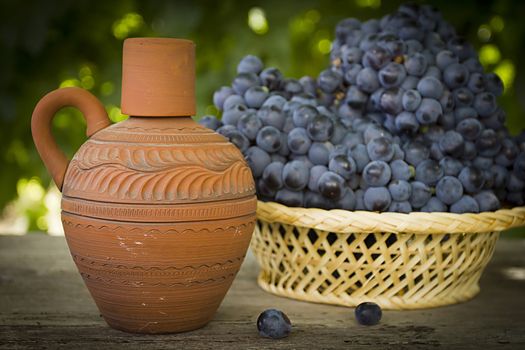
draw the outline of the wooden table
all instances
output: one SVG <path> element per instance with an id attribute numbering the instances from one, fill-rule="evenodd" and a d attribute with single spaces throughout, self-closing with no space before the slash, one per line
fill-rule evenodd
<path id="1" fill-rule="evenodd" d="M 356 324 L 352 309 L 348 308 L 300 302 L 271 295 L 261 290 L 256 283 L 257 264 L 249 255 L 238 276 L 212 322 L 202 329 L 190 333 L 167 335 L 144 335 L 128 334 L 109 328 L 101 317 L 72 261 L 64 239 L 40 234 L 30 234 L 25 236 L 0 236 L 0 349 L 65 349 L 112 348 L 126 346 L 130 349 L 140 348 L 169 349 L 357 349 L 410 349 L 414 348 L 473 349 L 525 349 L 525 240 L 513 239 L 500 239 L 496 252 L 481 281 L 481 292 L 474 300 L 459 305 L 419 311 L 385 311 L 381 325 L 366 327 Z M 293 332 L 289 338 L 278 341 L 260 338 L 256 332 L 255 320 L 260 312 L 271 307 L 283 309 L 293 322 Z"/>

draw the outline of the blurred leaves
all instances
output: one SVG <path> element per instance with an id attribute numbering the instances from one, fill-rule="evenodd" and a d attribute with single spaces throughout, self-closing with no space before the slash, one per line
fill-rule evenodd
<path id="1" fill-rule="evenodd" d="M 48 0 L 44 1 L 2 1 L 0 5 L 0 139 L 2 143 L 0 181 L 3 185 L 0 195 L 0 208 L 18 195 L 19 179 L 35 179 L 44 188 L 48 187 L 50 179 L 33 146 L 30 129 L 30 117 L 35 104 L 45 93 L 62 86 L 78 86 L 88 89 L 100 98 L 113 122 L 127 118 L 119 112 L 122 40 L 131 36 L 154 36 L 190 38 L 197 43 L 197 90 L 198 116 L 215 112 L 211 97 L 214 90 L 232 80 L 237 62 L 248 53 L 260 56 L 268 66 L 277 66 L 288 76 L 316 75 L 327 66 L 329 49 L 336 23 L 345 17 L 356 17 L 364 20 L 391 12 L 399 5 L 400 1 L 360 0 L 307 0 L 299 2 L 234 0 L 214 1 L 139 1 L 135 0 L 93 1 Z M 521 18 L 525 10 L 525 2 L 507 0 L 482 2 L 471 0 L 451 2 L 440 0 L 430 2 L 440 8 L 444 15 L 481 53 L 482 60 L 487 70 L 497 72 L 507 84 L 505 93 L 500 100 L 508 114 L 508 126 L 516 133 L 525 126 L 523 115 L 525 109 L 524 62 L 520 59 L 525 50 L 525 21 Z M 85 122 L 78 111 L 68 108 L 60 111 L 54 121 L 54 132 L 61 147 L 71 157 L 85 139 Z M 36 209 L 31 215 L 42 216 L 43 212 Z"/>

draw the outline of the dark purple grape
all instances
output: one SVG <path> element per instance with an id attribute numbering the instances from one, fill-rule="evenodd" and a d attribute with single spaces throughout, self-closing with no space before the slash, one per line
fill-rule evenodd
<path id="1" fill-rule="evenodd" d="M 398 202 L 407 201 L 410 197 L 412 189 L 411 185 L 406 181 L 404 180 L 392 180 L 388 186 L 389 191 L 393 200 Z"/>
<path id="2" fill-rule="evenodd" d="M 249 88 L 248 88 L 244 94 L 244 99 L 246 103 L 247 106 L 251 108 L 260 108 L 268 96 L 267 88 L 265 87 L 257 86 L 253 86 Z"/>
<path id="3" fill-rule="evenodd" d="M 442 95 L 444 91 L 444 88 L 441 82 L 437 79 L 433 77 L 425 76 L 418 82 L 417 89 L 422 97 L 434 98 L 433 99 L 439 100 Z"/>
<path id="4" fill-rule="evenodd" d="M 411 183 L 412 188 L 412 192 L 409 201 L 412 207 L 417 209 L 423 207 L 428 202 L 432 195 L 430 189 L 427 185 L 419 181 L 415 181 Z"/>
<path id="5" fill-rule="evenodd" d="M 369 67 L 364 67 L 358 74 L 356 78 L 356 86 L 361 90 L 368 93 L 372 93 L 380 87 L 380 85 L 377 73 L 375 70 Z"/>
<path id="6" fill-rule="evenodd" d="M 203 126 L 210 129 L 215 130 L 222 126 L 222 122 L 218 120 L 216 116 L 210 115 L 205 115 L 198 120 L 198 123 Z"/>
<path id="7" fill-rule="evenodd" d="M 382 161 L 372 161 L 367 164 L 363 170 L 362 175 L 364 182 L 368 185 L 377 187 L 382 186 L 386 186 L 390 180 L 392 175 L 390 167 L 386 162 Z"/>
<path id="8" fill-rule="evenodd" d="M 354 210 L 356 205 L 356 197 L 354 191 L 351 189 L 347 188 L 344 195 L 338 200 L 336 202 L 334 207 L 342 209 L 347 210 Z"/>
<path id="9" fill-rule="evenodd" d="M 392 159 L 394 154 L 394 150 L 392 146 L 392 142 L 386 137 L 379 137 L 371 140 L 367 145 L 367 150 L 369 158 L 374 161 L 379 160 L 388 162 Z"/>
<path id="10" fill-rule="evenodd" d="M 278 202 L 290 207 L 302 207 L 304 200 L 304 195 L 303 191 L 294 191 L 284 188 L 276 192 L 275 196 L 275 200 Z"/>
<path id="11" fill-rule="evenodd" d="M 306 127 L 311 119 L 319 114 L 316 108 L 311 106 L 305 105 L 298 107 L 293 113 L 293 117 L 292 115 L 294 126 L 299 127 L 306 128 Z"/>
<path id="12" fill-rule="evenodd" d="M 327 167 L 323 165 L 316 165 L 311 168 L 310 167 L 309 181 L 307 186 L 311 191 L 318 192 L 318 182 L 321 175 L 328 171 Z"/>
<path id="13" fill-rule="evenodd" d="M 270 95 L 265 101 L 262 106 L 264 108 L 270 108 L 276 110 L 280 110 L 282 111 L 287 101 L 285 98 L 279 95 Z"/>
<path id="14" fill-rule="evenodd" d="M 439 99 L 439 101 L 442 107 L 444 113 L 452 112 L 455 106 L 454 98 L 452 94 L 449 90 L 444 90 L 442 95 Z"/>
<path id="15" fill-rule="evenodd" d="M 482 171 L 472 166 L 469 166 L 462 169 L 458 177 L 467 193 L 477 193 L 482 189 L 485 182 L 485 179 Z"/>
<path id="16" fill-rule="evenodd" d="M 424 75 L 424 77 L 432 77 L 439 80 L 442 80 L 442 73 L 440 69 L 436 66 L 432 65 L 430 65 Z"/>
<path id="17" fill-rule="evenodd" d="M 222 86 L 224 87 L 219 88 L 219 90 L 215 91 L 213 95 L 213 102 L 217 109 L 222 110 L 223 110 L 223 106 L 226 99 L 230 96 L 235 94 L 234 90 L 230 87 Z"/>
<path id="18" fill-rule="evenodd" d="M 471 141 L 475 141 L 479 136 L 483 128 L 482 124 L 478 120 L 474 118 L 469 118 L 462 120 L 458 123 L 456 127 L 456 131 L 462 135 L 464 139 Z"/>
<path id="19" fill-rule="evenodd" d="M 485 86 L 488 91 L 496 96 L 500 96 L 503 93 L 504 87 L 502 82 L 498 75 L 494 73 L 488 73 L 486 74 L 485 75 Z"/>
<path id="20" fill-rule="evenodd" d="M 307 186 L 309 177 L 309 168 L 305 163 L 298 160 L 293 160 L 284 165 L 282 172 L 282 175 L 284 186 L 289 189 L 295 191 L 299 191 L 303 189 Z"/>
<path id="21" fill-rule="evenodd" d="M 249 140 L 254 141 L 256 138 L 259 131 L 263 125 L 261 121 L 255 113 L 244 113 L 239 119 L 237 126 L 238 130 L 244 134 Z"/>
<path id="22" fill-rule="evenodd" d="M 335 207 L 345 209 L 341 207 L 344 204 L 339 202 L 334 203 L 330 200 L 322 196 L 320 193 L 307 190 L 304 194 L 304 207 L 311 208 L 332 209 L 335 205 Z M 352 209 L 347 209 L 350 210 Z"/>
<path id="23" fill-rule="evenodd" d="M 346 70 L 343 79 L 344 77 L 344 82 L 348 85 L 355 85 L 357 82 L 357 77 L 359 73 L 363 68 L 360 64 L 353 64 Z"/>
<path id="24" fill-rule="evenodd" d="M 490 211 L 495 211 L 501 208 L 501 204 L 499 200 L 495 194 L 491 191 L 482 191 L 474 196 L 474 198 L 477 202 L 479 207 L 479 211 L 481 212 Z"/>
<path id="25" fill-rule="evenodd" d="M 495 111 L 497 106 L 496 101 L 494 94 L 487 92 L 483 92 L 476 95 L 474 99 L 473 105 L 477 112 L 478 112 L 479 116 L 483 118 L 491 116 Z"/>
<path id="26" fill-rule="evenodd" d="M 335 173 L 330 171 L 326 171 L 319 177 L 318 184 L 318 192 L 327 198 L 336 200 L 340 198 L 344 193 L 345 182 L 344 178 L 339 175 Z"/>
<path id="27" fill-rule="evenodd" d="M 395 115 L 399 114 L 402 110 L 403 106 L 402 102 L 404 90 L 399 88 L 393 88 L 383 91 L 385 92 L 381 95 L 380 104 L 381 109 L 386 113 L 390 114 Z"/>
<path id="28" fill-rule="evenodd" d="M 416 166 L 422 161 L 429 158 L 430 153 L 428 148 L 421 142 L 414 141 L 410 143 L 405 147 L 405 159 L 410 165 Z"/>
<path id="29" fill-rule="evenodd" d="M 492 157 L 496 156 L 499 152 L 502 146 L 499 138 L 497 134 L 494 130 L 490 129 L 484 129 L 476 141 L 476 146 L 478 150 L 478 153 L 482 156 L 488 157 Z"/>
<path id="30" fill-rule="evenodd" d="M 282 111 L 278 107 L 274 106 L 264 106 L 257 111 L 257 115 L 264 125 L 268 126 L 272 126 L 280 130 L 283 128 L 285 121 L 285 117 Z"/>
<path id="31" fill-rule="evenodd" d="M 463 63 L 470 73 L 483 73 L 484 68 L 477 57 L 471 57 L 464 61 Z"/>
<path id="32" fill-rule="evenodd" d="M 476 200 L 470 196 L 465 194 L 462 198 L 450 206 L 450 212 L 455 213 L 461 214 L 464 213 L 478 213 L 479 211 L 479 206 Z"/>
<path id="33" fill-rule="evenodd" d="M 277 151 L 280 149 L 282 140 L 280 131 L 276 128 L 272 126 L 266 126 L 261 128 L 258 133 L 256 138 L 256 142 L 257 146 L 267 152 L 272 153 Z"/>
<path id="34" fill-rule="evenodd" d="M 390 205 L 392 200 L 390 194 L 390 193 L 386 187 L 371 187 L 365 190 L 363 201 L 364 199 L 364 204 L 366 209 L 372 211 L 387 211 Z"/>
<path id="35" fill-rule="evenodd" d="M 319 88 L 326 93 L 333 93 L 342 83 L 343 79 L 342 75 L 335 71 L 330 69 L 326 69 L 320 73 L 317 82 Z"/>
<path id="36" fill-rule="evenodd" d="M 329 162 L 329 170 L 341 176 L 346 180 L 349 180 L 351 176 L 357 172 L 357 165 L 352 157 L 348 157 L 344 155 L 339 155 L 332 158 Z"/>
<path id="37" fill-rule="evenodd" d="M 278 190 L 282 188 L 284 184 L 283 183 L 283 176 L 282 176 L 284 164 L 280 162 L 272 162 L 265 168 L 262 174 L 262 179 L 268 187 L 274 190 Z"/>
<path id="38" fill-rule="evenodd" d="M 232 83 L 233 90 L 238 94 L 242 96 L 248 89 L 248 88 L 259 85 L 260 83 L 259 77 L 254 73 L 239 73 L 234 79 Z"/>
<path id="39" fill-rule="evenodd" d="M 271 163 L 271 159 L 268 153 L 256 146 L 251 146 L 253 147 L 248 148 L 244 154 L 247 162 L 252 171 L 254 177 L 257 178 L 261 176 L 265 168 Z"/>
<path id="40" fill-rule="evenodd" d="M 401 88 L 404 90 L 415 90 L 419 81 L 419 78 L 414 76 L 408 75 L 410 76 L 407 76 L 403 82 L 402 81 Z"/>
<path id="41" fill-rule="evenodd" d="M 275 198 L 276 192 L 276 191 L 270 188 L 262 179 L 258 179 L 257 181 L 256 179 L 256 193 L 259 199 L 265 201 L 271 201 Z"/>
<path id="42" fill-rule="evenodd" d="M 316 84 L 316 80 L 309 76 L 303 76 L 303 77 L 299 79 L 299 83 L 302 85 L 303 89 L 304 92 L 312 96 L 316 95 L 317 86 Z"/>
<path id="43" fill-rule="evenodd" d="M 328 165 L 330 153 L 333 148 L 332 144 L 328 142 L 313 142 L 308 152 L 308 157 L 314 165 Z"/>
<path id="44" fill-rule="evenodd" d="M 406 71 L 403 65 L 395 62 L 390 62 L 379 71 L 378 76 L 379 81 L 381 85 L 385 88 L 391 88 L 400 86 L 406 76 Z"/>
<path id="45" fill-rule="evenodd" d="M 510 175 L 507 182 L 506 187 L 509 192 L 522 192 L 525 187 L 525 182 L 519 179 L 514 173 L 510 173 Z"/>
<path id="46" fill-rule="evenodd" d="M 354 109 L 362 110 L 367 104 L 368 100 L 368 95 L 355 86 L 351 86 L 347 91 L 344 102 L 350 107 Z"/>
<path id="47" fill-rule="evenodd" d="M 378 46 L 374 46 L 366 50 L 362 48 L 365 52 L 362 59 L 362 65 L 365 67 L 369 67 L 375 70 L 379 70 L 389 62 L 391 57 L 388 51 L 383 48 Z"/>
<path id="48" fill-rule="evenodd" d="M 525 180 L 525 153 L 521 152 L 517 157 L 514 163 L 513 170 L 516 175 L 519 179 L 521 179 Z"/>
<path id="49" fill-rule="evenodd" d="M 405 60 L 404 65 L 408 74 L 415 76 L 422 76 L 425 72 L 427 68 L 428 63 L 425 56 L 422 54 L 418 52 L 410 56 Z"/>
<path id="50" fill-rule="evenodd" d="M 334 125 L 333 121 L 329 118 L 323 115 L 316 115 L 308 121 L 306 130 L 309 136 L 313 141 L 317 141 L 322 142 L 329 140 L 333 133 L 334 129 Z"/>
<path id="51" fill-rule="evenodd" d="M 453 94 L 454 100 L 456 107 L 467 107 L 471 105 L 473 103 L 474 99 L 474 94 L 468 89 L 464 87 L 460 87 L 454 90 L 453 89 Z"/>
<path id="52" fill-rule="evenodd" d="M 402 97 L 402 105 L 405 110 L 405 111 L 412 112 L 416 111 L 420 104 L 422 99 L 421 94 L 416 90 L 409 90 L 405 91 Z"/>
<path id="53" fill-rule="evenodd" d="M 236 130 L 232 130 L 232 131 L 227 133 L 226 137 L 228 137 L 229 141 L 237 147 L 243 153 L 247 151 L 250 146 L 250 142 L 240 131 Z"/>
<path id="54" fill-rule="evenodd" d="M 448 130 L 443 136 L 439 142 L 439 146 L 442 152 L 446 154 L 451 154 L 449 155 L 457 156 L 462 154 L 464 149 L 464 141 L 463 136 L 459 133 L 452 130 Z"/>
<path id="55" fill-rule="evenodd" d="M 426 159 L 419 163 L 416 168 L 416 172 L 415 179 L 428 185 L 433 186 L 443 177 L 444 173 L 443 169 L 437 161 L 429 159 Z"/>
<path id="56" fill-rule="evenodd" d="M 228 109 L 223 112 L 221 121 L 225 124 L 228 125 L 237 125 L 238 122 L 241 117 L 241 116 L 245 114 L 247 110 L 245 106 L 243 105 L 236 105 Z"/>
<path id="57" fill-rule="evenodd" d="M 462 184 L 456 177 L 450 176 L 445 176 L 436 184 L 436 195 L 439 200 L 448 205 L 452 204 L 459 200 L 463 195 L 463 188 Z"/>
<path id="58" fill-rule="evenodd" d="M 291 99 L 292 96 L 300 94 L 303 92 L 303 88 L 301 84 L 300 84 L 298 80 L 290 78 L 286 79 L 285 79 L 281 82 L 282 86 L 282 90 L 281 92 L 287 99 Z"/>
<path id="59" fill-rule="evenodd" d="M 352 147 L 348 153 L 348 155 L 352 157 L 355 160 L 358 172 L 361 173 L 365 167 L 370 161 L 370 160 L 366 146 L 363 144 L 357 144 Z"/>
<path id="60" fill-rule="evenodd" d="M 456 36 L 448 41 L 447 44 L 447 48 L 455 54 L 459 59 L 461 61 L 465 60 L 474 54 L 475 52 L 473 48 L 464 38 Z"/>
<path id="61" fill-rule="evenodd" d="M 392 175 L 391 176 L 393 180 L 403 180 L 407 181 L 414 175 L 414 171 L 413 166 L 411 170 L 411 168 L 404 160 L 398 159 L 399 160 L 395 160 L 390 163 L 391 171 Z"/>
<path id="62" fill-rule="evenodd" d="M 467 87 L 474 93 L 480 93 L 484 91 L 485 87 L 484 75 L 479 73 L 474 73 L 470 75 L 468 83 L 467 82 Z"/>
<path id="63" fill-rule="evenodd" d="M 443 169 L 444 173 L 444 175 L 455 176 L 459 175 L 459 174 L 463 167 L 463 164 L 458 160 L 454 158 L 447 156 L 440 160 L 440 164 Z"/>
<path id="64" fill-rule="evenodd" d="M 311 141 L 305 129 L 303 128 L 293 128 L 288 135 L 287 143 L 290 151 L 295 154 L 307 154 L 309 150 L 311 145 Z"/>
<path id="65" fill-rule="evenodd" d="M 447 212 L 448 210 L 447 206 L 441 201 L 437 198 L 435 197 L 431 197 L 426 204 L 422 207 L 420 209 L 421 212 Z"/>
<path id="66" fill-rule="evenodd" d="M 439 69 L 444 70 L 444 69 L 452 64 L 456 64 L 460 62 L 458 58 L 452 51 L 448 50 L 444 50 L 439 52 L 436 56 L 436 64 Z"/>
<path id="67" fill-rule="evenodd" d="M 419 123 L 414 113 L 404 111 L 399 114 L 395 117 L 395 123 L 396 129 L 400 132 L 410 134 L 414 134 L 418 131 L 419 127 Z"/>
<path id="68" fill-rule="evenodd" d="M 440 103 L 436 100 L 431 98 L 423 98 L 420 105 L 415 113 L 417 119 L 420 124 L 427 125 L 436 123 L 437 121 L 443 113 L 442 107 Z"/>
<path id="69" fill-rule="evenodd" d="M 281 82 L 283 78 L 282 74 L 279 69 L 271 67 L 263 70 L 259 75 L 260 80 L 262 84 L 263 85 L 267 87 L 271 90 L 275 90 L 279 88 L 281 84 Z"/>
<path id="70" fill-rule="evenodd" d="M 263 64 L 261 60 L 256 56 L 250 55 L 246 55 L 248 56 L 243 57 L 239 63 L 237 67 L 237 73 L 251 73 L 258 74 L 262 71 L 263 67 Z"/>
<path id="71" fill-rule="evenodd" d="M 445 83 L 450 89 L 454 89 L 460 87 L 464 85 L 468 82 L 469 74 L 467 68 L 463 65 L 459 63 L 453 63 L 446 67 L 443 73 L 443 79 Z"/>
<path id="72" fill-rule="evenodd" d="M 412 207 L 408 201 L 396 202 L 398 201 L 392 201 L 388 209 L 389 212 L 408 213 L 412 212 Z"/>

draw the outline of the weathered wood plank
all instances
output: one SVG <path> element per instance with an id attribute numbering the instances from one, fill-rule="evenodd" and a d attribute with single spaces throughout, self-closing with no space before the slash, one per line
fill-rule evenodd
<path id="1" fill-rule="evenodd" d="M 358 349 L 372 346 L 376 349 L 451 348 L 477 349 L 482 348 L 525 348 L 525 279 L 519 279 L 520 273 L 525 275 L 525 240 L 500 240 L 493 260 L 482 279 L 480 295 L 472 301 L 458 305 L 428 310 L 399 312 L 386 311 L 380 326 L 364 327 L 355 324 L 353 309 L 300 302 L 274 296 L 262 291 L 255 283 L 257 265 L 250 255 L 212 322 L 202 329 L 184 334 L 150 336 L 129 334 L 111 329 L 105 324 L 75 268 L 64 239 L 35 234 L 19 237 L 0 236 L 0 349 L 55 348 L 64 349 L 111 348 L 124 345 L 157 349 L 189 348 L 196 349 L 288 349 L 311 348 L 332 349 L 347 348 Z M 276 341 L 259 338 L 255 328 L 255 321 L 260 311 L 270 307 L 280 308 L 290 316 L 294 326 L 292 335 L 287 339 Z M 508 268 L 513 268 L 517 278 L 508 278 Z"/>

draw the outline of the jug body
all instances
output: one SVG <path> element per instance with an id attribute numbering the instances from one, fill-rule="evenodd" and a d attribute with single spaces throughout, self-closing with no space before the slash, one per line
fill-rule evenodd
<path id="1" fill-rule="evenodd" d="M 73 88 L 56 90 L 42 99 L 34 110 L 32 129 L 37 148 L 62 193 L 62 220 L 67 242 L 76 265 L 103 317 L 112 327 L 126 331 L 144 333 L 165 333 L 186 331 L 202 327 L 213 317 L 240 267 L 246 253 L 255 224 L 256 197 L 252 175 L 239 150 L 222 136 L 199 125 L 190 118 L 192 102 L 180 104 L 184 115 L 168 116 L 177 112 L 177 98 L 170 97 L 164 105 L 157 95 L 148 98 L 148 93 L 160 89 L 154 79 L 141 85 L 146 90 L 142 93 L 132 90 L 137 99 L 144 95 L 144 105 L 128 97 L 127 106 L 131 115 L 140 114 L 111 126 L 103 108 L 93 96 L 81 89 Z M 55 111 L 66 105 L 78 106 L 86 118 L 89 138 L 69 162 L 52 140 L 49 124 Z M 152 40 L 142 39 L 131 46 L 141 57 L 142 70 L 163 71 L 163 61 L 177 60 L 177 53 L 187 51 L 187 41 L 181 45 L 168 39 Z M 132 72 L 125 75 L 129 92 L 140 79 L 149 79 L 155 72 L 144 78 Z M 171 72 L 176 75 L 183 73 L 191 53 Z M 146 115 L 150 101 L 162 104 L 150 108 L 154 115 Z M 145 62 L 149 56 L 159 67 L 150 68 Z M 192 91 L 176 86 L 182 95 Z M 136 60 L 128 59 L 128 65 L 138 66 Z"/>

